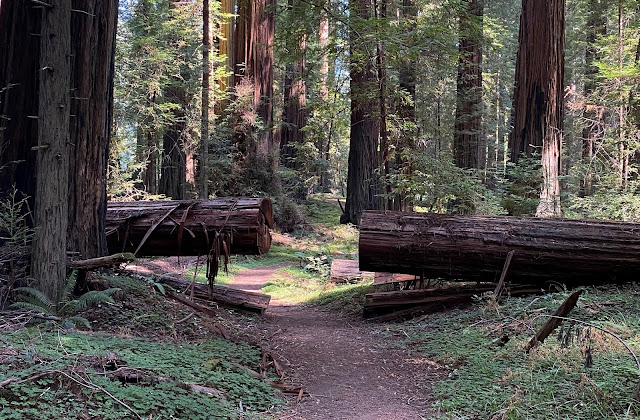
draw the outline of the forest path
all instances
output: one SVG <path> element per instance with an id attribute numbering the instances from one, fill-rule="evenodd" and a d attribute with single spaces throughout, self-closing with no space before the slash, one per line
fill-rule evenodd
<path id="1" fill-rule="evenodd" d="M 306 305 L 289 305 L 284 301 L 272 300 L 269 308 L 261 319 L 259 327 L 268 339 L 268 348 L 283 365 L 289 382 L 303 387 L 309 394 L 298 405 L 293 399 L 286 409 L 278 414 L 278 419 L 322 420 L 331 419 L 376 420 L 408 420 L 433 418 L 430 414 L 432 401 L 429 382 L 431 377 L 438 374 L 434 363 L 411 354 L 407 349 L 389 348 L 395 338 L 388 335 L 384 325 L 369 324 L 340 313 Z M 280 265 L 243 270 L 236 274 L 230 286 L 248 290 L 258 290 L 274 276 Z"/>

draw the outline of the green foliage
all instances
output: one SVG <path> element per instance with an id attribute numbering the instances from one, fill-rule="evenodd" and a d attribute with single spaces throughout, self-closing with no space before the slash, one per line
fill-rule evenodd
<path id="1" fill-rule="evenodd" d="M 531 158 L 521 157 L 516 164 L 509 162 L 507 165 L 507 181 L 503 188 L 504 194 L 502 199 L 503 207 L 507 210 L 508 214 L 515 216 L 534 216 L 540 200 L 540 189 L 542 178 L 542 169 L 539 155 L 535 155 Z"/>
<path id="2" fill-rule="evenodd" d="M 257 370 L 261 359 L 260 350 L 245 344 L 219 340 L 209 340 L 191 344 L 153 341 L 146 339 L 123 338 L 98 334 L 93 335 L 61 334 L 36 330 L 2 334 L 11 345 L 12 356 L 8 363 L 0 364 L 0 382 L 9 377 L 25 379 L 46 371 L 53 372 L 38 379 L 9 385 L 0 389 L 0 417 L 4 419 L 43 418 L 77 419 L 84 418 L 116 419 L 132 418 L 132 413 L 117 401 L 125 403 L 141 418 L 237 419 L 248 418 L 282 404 L 273 388 L 249 374 L 246 368 Z M 106 361 L 115 359 L 144 377 L 139 383 L 122 384 Z M 222 395 L 210 395 L 189 390 L 189 384 L 204 386 L 220 390 Z"/>
<path id="3" fill-rule="evenodd" d="M 543 314 L 551 314 L 569 294 L 565 292 L 530 298 L 509 298 L 500 307 L 490 302 L 474 308 L 450 311 L 446 316 L 432 315 L 390 330 L 400 330 L 409 336 L 402 345 L 409 346 L 439 366 L 446 374 L 433 386 L 441 418 L 494 418 L 539 420 L 558 419 L 631 419 L 640 414 L 640 408 L 633 399 L 634 389 L 640 380 L 640 376 L 629 353 L 609 335 L 580 324 L 567 323 L 530 354 L 524 353 L 524 346 L 535 332 L 548 318 Z M 638 320 L 638 286 L 625 286 L 588 289 L 570 316 L 604 328 L 619 335 L 637 352 L 640 327 Z M 504 347 L 496 344 L 504 336 L 509 337 Z M 592 359 L 592 367 L 585 363 L 588 354 Z"/>
<path id="4" fill-rule="evenodd" d="M 114 303 L 112 296 L 120 288 L 110 288 L 98 291 L 97 290 L 85 292 L 76 299 L 71 299 L 76 285 L 77 273 L 75 269 L 66 280 L 59 302 L 53 302 L 43 293 L 39 290 L 32 287 L 20 287 L 14 289 L 18 294 L 16 301 L 11 306 L 13 307 L 35 312 L 51 317 L 61 323 L 64 328 L 74 328 L 76 323 L 82 323 L 86 328 L 91 328 L 90 323 L 84 318 L 74 315 L 75 313 L 104 302 L 109 303 Z"/>

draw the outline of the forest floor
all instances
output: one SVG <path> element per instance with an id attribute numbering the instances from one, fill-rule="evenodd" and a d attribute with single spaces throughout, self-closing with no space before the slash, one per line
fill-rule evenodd
<path id="1" fill-rule="evenodd" d="M 309 394 L 299 402 L 291 400 L 286 410 L 277 416 L 282 419 L 317 419 L 406 420 L 430 418 L 431 395 L 428 377 L 437 371 L 436 364 L 415 355 L 406 349 L 393 349 L 388 343 L 395 338 L 386 334 L 383 326 L 365 323 L 357 317 L 304 304 L 293 304 L 284 299 L 273 299 L 268 310 L 257 325 L 265 337 L 269 337 L 267 345 L 270 351 L 283 362 L 289 381 L 303 388 Z M 243 270 L 235 276 L 229 286 L 249 290 L 263 289 L 275 276 L 280 265 Z"/>

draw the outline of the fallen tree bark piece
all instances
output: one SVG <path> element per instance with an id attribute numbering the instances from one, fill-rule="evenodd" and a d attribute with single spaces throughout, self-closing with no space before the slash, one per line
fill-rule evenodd
<path id="1" fill-rule="evenodd" d="M 481 285 L 474 287 L 459 287 L 436 289 L 412 290 L 368 293 L 365 297 L 363 316 L 366 320 L 374 317 L 376 321 L 383 321 L 401 318 L 408 318 L 420 314 L 436 312 L 459 305 L 472 303 L 474 297 L 493 290 L 492 286 Z M 522 287 L 510 290 L 511 296 L 540 293 L 541 289 L 533 287 Z"/>
<path id="2" fill-rule="evenodd" d="M 499 299 L 504 287 L 506 276 L 513 256 L 515 252 L 513 249 L 508 254 L 498 283 L 494 292 L 496 299 Z"/>
<path id="3" fill-rule="evenodd" d="M 582 220 L 445 215 L 392 212 L 367 212 L 363 213 L 360 229 L 359 252 L 360 270 L 420 275 L 424 273 L 427 278 L 443 278 L 455 280 L 497 281 L 509 251 L 515 250 L 509 269 L 509 283 L 544 285 L 548 282 L 561 282 L 569 285 L 632 281 L 640 276 L 640 223 Z"/>
<path id="4" fill-rule="evenodd" d="M 273 227 L 274 220 L 272 204 L 269 198 L 221 198 L 209 200 L 115 202 L 108 203 L 106 222 L 107 241 L 110 252 L 133 252 L 139 256 L 209 255 L 217 233 L 228 234 L 230 238 L 230 254 L 263 254 L 269 251 L 271 240 L 269 228 Z"/>
<path id="5" fill-rule="evenodd" d="M 83 260 L 73 260 L 68 262 L 68 267 L 74 269 L 84 269 L 86 270 L 117 265 L 124 263 L 128 263 L 135 260 L 135 256 L 131 253 L 120 253 L 107 256 Z"/>
<path id="6" fill-rule="evenodd" d="M 563 320 L 562 318 L 567 316 L 576 305 L 580 296 L 583 292 L 583 290 L 577 290 L 571 294 L 553 314 L 536 334 L 529 342 L 525 348 L 526 352 L 528 352 L 539 344 L 543 343 L 544 341 L 556 328 L 562 324 Z"/>
<path id="7" fill-rule="evenodd" d="M 331 266 L 331 273 L 330 278 L 332 283 L 348 283 L 371 280 L 374 278 L 374 273 L 361 271 L 359 269 L 359 262 L 355 260 L 334 259 Z"/>
<path id="8" fill-rule="evenodd" d="M 260 292 L 251 292 L 217 285 L 213 285 L 211 291 L 208 285 L 200 283 L 192 283 L 175 277 L 167 276 L 162 276 L 155 279 L 160 283 L 170 286 L 178 292 L 186 292 L 191 293 L 191 287 L 193 287 L 193 294 L 194 298 L 217 303 L 221 307 L 229 309 L 234 309 L 263 314 L 268 307 L 271 296 Z"/>
<path id="9" fill-rule="evenodd" d="M 373 285 L 378 285 L 394 283 L 401 283 L 416 280 L 416 276 L 412 275 L 392 273 L 376 272 L 374 278 Z"/>

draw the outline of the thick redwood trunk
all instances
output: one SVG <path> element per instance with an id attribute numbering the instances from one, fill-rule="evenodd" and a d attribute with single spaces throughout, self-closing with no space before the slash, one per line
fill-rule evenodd
<path id="1" fill-rule="evenodd" d="M 376 171 L 379 166 L 380 156 L 378 152 L 379 140 L 379 119 L 375 114 L 379 108 L 376 101 L 371 92 L 378 91 L 371 63 L 370 49 L 363 45 L 364 41 L 353 28 L 350 35 L 351 51 L 350 76 L 351 112 L 350 145 L 348 161 L 347 194 L 344 212 L 341 217 L 341 223 L 359 224 L 363 209 L 379 209 L 379 183 Z M 370 0 L 351 0 L 351 12 L 354 20 L 369 20 L 372 15 L 372 5 Z"/>
<path id="2" fill-rule="evenodd" d="M 36 190 L 34 216 L 35 224 L 35 232 L 32 250 L 31 271 L 38 289 L 48 296 L 53 302 L 58 302 L 66 278 L 69 174 L 70 77 L 71 71 L 71 0 L 61 0 L 53 7 L 43 9 L 42 14 L 40 61 L 38 131 L 38 140 L 36 166 Z"/>
<path id="3" fill-rule="evenodd" d="M 0 75 L 0 192 L 9 192 L 14 184 L 18 190 L 31 197 L 30 205 L 33 209 L 33 198 L 35 194 L 35 160 L 36 152 L 30 149 L 37 145 L 38 111 L 39 61 L 40 39 L 37 35 L 40 31 L 42 9 L 34 8 L 30 2 L 19 0 L 2 0 L 0 12 Z"/>
<path id="4" fill-rule="evenodd" d="M 511 160 L 516 163 L 521 153 L 530 156 L 535 152 L 542 154 L 543 179 L 540 198 L 537 214 L 541 216 L 557 216 L 561 215 L 560 196 L 560 189 L 558 173 L 560 165 L 560 151 L 562 138 L 563 102 L 565 0 L 523 0 L 519 37 L 519 46 L 516 68 L 516 80 L 514 92 L 513 129 L 509 140 L 511 151 Z"/>
<path id="5" fill-rule="evenodd" d="M 106 233 L 110 252 L 134 252 L 141 256 L 208 255 L 214 243 L 214 239 L 218 233 L 230 234 L 230 254 L 263 254 L 268 252 L 271 242 L 269 228 L 273 226 L 273 211 L 270 199 L 236 198 L 220 198 L 212 200 L 184 201 L 158 201 L 122 203 L 112 202 L 108 204 Z"/>
<path id="6" fill-rule="evenodd" d="M 70 130 L 70 161 L 68 250 L 78 252 L 81 258 L 93 258 L 106 255 L 107 249 L 104 227 L 106 212 L 106 179 L 109 144 L 111 132 L 113 97 L 113 83 L 115 48 L 115 39 L 118 5 L 118 0 L 87 1 L 83 0 L 73 0 L 73 8 L 77 12 L 72 13 L 71 30 L 73 39 L 72 46 L 72 90 Z"/>
<path id="7" fill-rule="evenodd" d="M 506 278 L 509 283 L 544 285 L 548 282 L 575 284 L 635 281 L 640 273 L 640 238 L 637 233 L 640 229 L 640 223 L 557 219 L 438 215 L 434 214 L 387 213 L 365 212 L 360 227 L 360 270 L 379 271 L 423 275 L 427 278 L 443 278 L 497 282 L 509 251 L 515 250 Z"/>
<path id="8" fill-rule="evenodd" d="M 463 168 L 483 169 L 485 165 L 484 143 L 482 133 L 483 106 L 482 95 L 482 51 L 481 47 L 484 0 L 465 0 L 468 9 L 461 11 L 460 24 L 459 60 L 457 82 L 457 102 L 455 120 L 454 145 L 454 155 L 456 166 Z"/>

